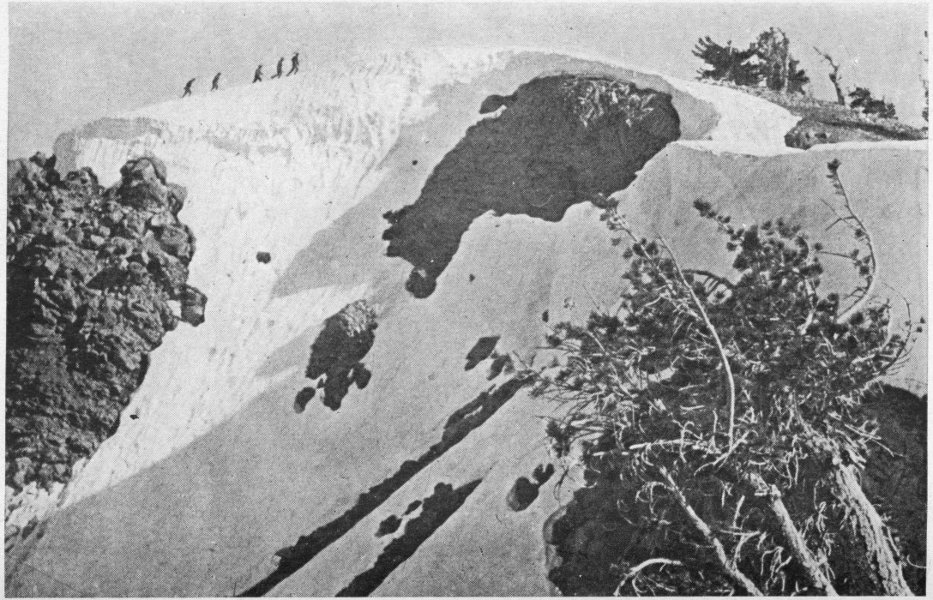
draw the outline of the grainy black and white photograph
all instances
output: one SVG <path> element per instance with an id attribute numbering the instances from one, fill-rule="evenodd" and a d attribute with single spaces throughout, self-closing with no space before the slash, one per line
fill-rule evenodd
<path id="1" fill-rule="evenodd" d="M 15 2 L 8 4 L 5 434 L 5 595 L 9 597 L 657 596 L 926 595 L 927 587 L 928 4 L 924 3 L 538 3 Z"/>

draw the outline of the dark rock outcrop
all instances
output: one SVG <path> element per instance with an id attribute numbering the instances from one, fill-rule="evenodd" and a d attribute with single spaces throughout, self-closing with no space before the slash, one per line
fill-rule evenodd
<path id="1" fill-rule="evenodd" d="M 479 110 L 480 114 L 485 114 L 494 112 L 502 107 L 508 107 L 515 103 L 518 97 L 517 93 L 508 96 L 504 96 L 496 94 L 490 95 L 482 102 Z"/>
<path id="2" fill-rule="evenodd" d="M 487 99 L 484 108 L 511 103 L 499 116 L 485 119 L 468 129 L 463 139 L 449 152 L 433 171 L 416 203 L 384 215 L 391 225 L 382 236 L 388 241 L 387 256 L 400 256 L 414 266 L 405 288 L 418 297 L 426 297 L 434 291 L 436 281 L 456 253 L 463 235 L 474 220 L 491 209 L 496 215 L 521 214 L 550 221 L 559 221 L 571 205 L 623 189 L 635 179 L 636 172 L 665 145 L 679 137 L 679 118 L 668 95 L 609 78 L 562 75 L 538 78 L 521 86 L 514 96 Z"/>
<path id="3" fill-rule="evenodd" d="M 366 388 L 372 374 L 361 361 L 370 350 L 375 340 L 375 331 L 378 325 L 376 311 L 364 300 L 359 300 L 347 305 L 337 313 L 326 320 L 323 329 L 311 346 L 311 354 L 306 370 L 306 375 L 310 380 L 324 376 L 318 387 L 324 387 L 323 404 L 333 410 L 339 409 L 342 401 L 353 383 L 360 389 Z"/>
<path id="4" fill-rule="evenodd" d="M 493 352 L 501 336 L 486 336 L 479 338 L 475 344 L 467 354 L 466 359 L 465 370 L 469 371 L 476 367 L 482 361 L 489 357 Z"/>
<path id="5" fill-rule="evenodd" d="M 108 189 L 102 189 L 94 172 L 85 167 L 62 178 L 54 168 L 56 159 L 38 155 L 27 161 L 16 160 L 8 162 L 6 416 L 6 484 L 16 491 L 34 481 L 41 487 L 69 480 L 74 463 L 89 456 L 117 429 L 120 412 L 142 380 L 149 363 L 148 355 L 179 322 L 168 301 L 180 300 L 185 320 L 203 320 L 204 295 L 186 284 L 189 263 L 194 251 L 194 235 L 176 216 L 185 198 L 183 187 L 166 183 L 166 166 L 153 156 L 131 160 L 121 169 L 122 181 Z M 201 306 L 201 316 L 193 318 L 191 302 Z"/>
<path id="6" fill-rule="evenodd" d="M 784 108 L 801 119 L 792 129 L 785 134 L 785 142 L 787 146 L 806 150 L 816 145 L 858 141 L 909 140 L 927 139 L 927 130 L 914 127 L 901 122 L 894 118 L 885 118 L 867 114 L 851 107 L 798 94 L 792 94 L 761 87 L 738 86 L 730 83 L 706 81 L 708 83 L 729 87 L 766 100 Z"/>

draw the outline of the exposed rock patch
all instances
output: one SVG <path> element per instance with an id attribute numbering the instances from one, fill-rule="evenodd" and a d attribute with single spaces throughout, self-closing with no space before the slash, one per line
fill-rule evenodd
<path id="1" fill-rule="evenodd" d="M 466 361 L 465 370 L 469 371 L 476 367 L 482 361 L 489 357 L 493 352 L 501 336 L 486 336 L 480 338 L 467 354 Z"/>
<path id="2" fill-rule="evenodd" d="M 482 102 L 479 110 L 480 114 L 485 114 L 494 112 L 502 107 L 509 107 L 517 101 L 517 93 L 506 96 L 495 94 L 489 96 Z"/>
<path id="3" fill-rule="evenodd" d="M 306 370 L 306 376 L 310 379 L 324 378 L 317 385 L 323 389 L 323 404 L 333 410 L 338 410 L 351 385 L 356 384 L 359 389 L 364 389 L 368 384 L 372 374 L 361 361 L 370 350 L 375 340 L 375 331 L 378 325 L 376 311 L 364 300 L 359 300 L 347 305 L 337 313 L 326 320 L 323 329 L 311 346 L 311 355 Z M 307 389 L 298 394 L 304 399 L 308 394 Z M 299 398 L 296 398 L 296 411 L 299 405 Z M 307 401 L 303 399 L 302 410 Z"/>
<path id="4" fill-rule="evenodd" d="M 518 478 L 515 482 L 507 495 L 506 502 L 510 509 L 517 512 L 524 510 L 530 506 L 537 498 L 539 494 L 539 488 L 551 478 L 555 471 L 552 464 L 545 465 L 538 465 L 533 472 L 533 480 L 523 476 Z"/>
<path id="5" fill-rule="evenodd" d="M 782 107 L 801 119 L 785 136 L 785 142 L 788 147 L 808 149 L 816 145 L 855 141 L 914 140 L 927 139 L 928 135 L 926 130 L 913 127 L 894 119 L 867 115 L 850 107 L 797 94 L 789 94 L 768 89 L 735 85 L 723 82 L 708 82 L 707 83 L 729 87 L 766 100 Z"/>
<path id="6" fill-rule="evenodd" d="M 402 523 L 402 519 L 395 515 L 391 515 L 380 523 L 379 527 L 376 533 L 376 537 L 380 537 L 394 533 L 398 530 Z"/>
<path id="7" fill-rule="evenodd" d="M 485 119 L 469 128 L 464 138 L 437 165 L 414 204 L 384 215 L 390 224 L 382 237 L 389 241 L 387 256 L 401 256 L 414 267 L 405 287 L 418 298 L 432 294 L 438 278 L 457 251 L 461 237 L 475 219 L 491 209 L 496 215 L 523 214 L 550 221 L 559 221 L 571 205 L 625 188 L 634 180 L 636 172 L 665 145 L 679 137 L 679 119 L 668 95 L 609 78 L 560 75 L 538 78 L 519 87 L 514 102 L 504 97 L 483 102 L 483 109 L 512 102 L 500 116 Z"/>
<path id="8" fill-rule="evenodd" d="M 422 511 L 407 523 L 403 534 L 389 543 L 377 559 L 372 568 L 356 576 L 347 587 L 337 593 L 338 597 L 350 596 L 355 597 L 368 596 L 401 564 L 413 554 L 423 542 L 429 538 L 466 500 L 473 491 L 478 487 L 482 480 L 475 480 L 455 490 L 451 484 L 441 483 L 436 484 L 433 494 L 423 500 Z"/>
<path id="9" fill-rule="evenodd" d="M 514 396 L 530 380 L 526 377 L 516 377 L 499 386 L 490 388 L 453 413 L 445 424 L 441 439 L 415 460 L 405 460 L 396 472 L 360 495 L 356 503 L 341 515 L 298 539 L 295 545 L 281 550 L 278 554 L 281 558 L 276 570 L 244 592 L 243 596 L 262 596 L 309 562 L 323 550 L 339 539 L 364 518 L 375 510 L 417 474 L 463 440 L 470 432 L 481 426 Z M 420 500 L 410 504 L 405 514 L 409 514 L 422 505 Z"/>
<path id="10" fill-rule="evenodd" d="M 194 324 L 202 322 L 206 296 L 186 283 L 195 244 L 193 232 L 176 217 L 184 202 L 184 187 L 166 183 L 165 164 L 151 156 L 128 161 L 121 170 L 121 182 L 105 190 L 88 167 L 62 176 L 55 170 L 55 159 L 37 155 L 28 161 L 16 160 L 8 162 L 7 287 L 6 484 L 14 493 L 33 482 L 46 489 L 54 482 L 68 482 L 74 463 L 89 456 L 117 429 L 120 412 L 144 377 L 149 364 L 148 355 L 179 322 L 168 301 L 182 302 L 182 318 Z"/>

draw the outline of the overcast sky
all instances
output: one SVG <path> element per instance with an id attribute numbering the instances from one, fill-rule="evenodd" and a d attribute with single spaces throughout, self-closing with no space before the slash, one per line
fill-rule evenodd
<path id="1" fill-rule="evenodd" d="M 783 28 L 791 39 L 791 48 L 811 78 L 815 96 L 834 99 L 826 68 L 811 47 L 816 44 L 842 64 L 843 86 L 862 85 L 894 102 L 901 119 L 918 124 L 923 97 L 920 76 L 926 70 L 921 54 L 926 42 L 927 6 L 921 3 L 834 4 L 578 4 L 474 4 L 318 3 L 304 4 L 152 3 L 15 3 L 9 6 L 9 156 L 27 156 L 38 150 L 49 152 L 58 134 L 100 117 L 176 97 L 187 79 L 198 76 L 195 91 L 207 86 L 215 71 L 223 71 L 225 86 L 247 84 L 258 62 L 270 73 L 279 56 L 301 51 L 303 69 L 328 68 L 337 62 L 379 51 L 428 46 L 495 46 L 518 45 L 601 54 L 680 77 L 693 77 L 700 63 L 690 53 L 698 36 L 710 34 L 717 41 L 745 45 L 770 25 Z"/>

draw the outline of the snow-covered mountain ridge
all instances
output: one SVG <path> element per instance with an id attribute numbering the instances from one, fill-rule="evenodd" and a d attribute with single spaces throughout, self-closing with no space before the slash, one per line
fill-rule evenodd
<path id="1" fill-rule="evenodd" d="M 146 378 L 126 409 L 120 426 L 63 491 L 26 490 L 8 521 L 23 522 L 57 512 L 29 559 L 91 594 L 228 594 L 256 583 L 275 551 L 339 514 L 362 492 L 436 441 L 450 412 L 490 386 L 479 370 L 464 372 L 462 359 L 479 336 L 499 335 L 500 351 L 531 352 L 539 342 L 543 310 L 554 320 L 581 317 L 592 307 L 591 296 L 611 305 L 618 282 L 618 263 L 593 206 L 576 205 L 556 224 L 520 215 L 475 220 L 432 297 L 414 301 L 403 288 L 408 263 L 384 256 L 381 213 L 413 203 L 430 172 L 476 121 L 479 104 L 488 94 L 508 94 L 536 76 L 558 72 L 605 73 L 670 95 L 680 118 L 681 139 L 660 152 L 619 196 L 637 226 L 665 232 L 687 255 L 722 266 L 723 251 L 697 251 L 703 228 L 689 220 L 693 197 L 704 196 L 747 220 L 785 215 L 821 225 L 820 184 L 824 162 L 839 156 L 850 185 L 880 228 L 925 218 L 925 143 L 857 144 L 802 152 L 784 147 L 784 135 L 797 121 L 787 110 L 733 90 L 644 73 L 602 61 L 531 51 L 437 50 L 396 55 L 325 77 L 315 73 L 176 100 L 95 122 L 60 137 L 55 147 L 61 170 L 91 166 L 104 184 L 114 183 L 125 160 L 151 153 L 165 161 L 172 179 L 189 190 L 182 214 L 198 238 L 189 281 L 209 296 L 205 322 L 196 329 L 182 325 L 154 351 Z M 525 513 L 504 513 L 515 545 L 486 560 L 475 553 L 495 530 L 482 516 L 501 503 L 510 481 L 547 457 L 537 415 L 545 410 L 522 392 L 446 457 L 440 458 L 276 590 L 276 594 L 334 594 L 376 557 L 375 521 L 430 493 L 436 481 L 483 479 L 460 510 L 378 589 L 385 594 L 509 592 L 542 593 L 540 524 L 555 504 L 551 487 L 541 489 L 541 500 Z M 380 324 L 369 360 L 374 379 L 334 414 L 317 405 L 300 416 L 291 410 L 311 342 L 325 319 L 359 298 L 379 305 Z M 913 310 L 926 311 L 925 281 L 890 268 L 891 284 L 913 299 Z M 461 587 L 442 587 L 441 581 L 484 560 L 516 568 L 510 584 L 493 568 L 467 578 Z M 433 561 L 456 545 L 462 562 L 428 577 Z M 891 239 L 883 264 L 915 250 L 906 235 Z M 48 578 L 26 575 L 21 589 L 49 594 Z M 925 393 L 925 375 L 905 367 L 905 387 Z M 74 580 L 69 572 L 96 582 L 94 589 Z M 96 548 L 99 556 L 88 559 L 78 548 Z M 257 262 L 256 252 L 269 252 L 271 263 Z M 88 520 L 98 519 L 98 532 L 89 531 Z"/>

